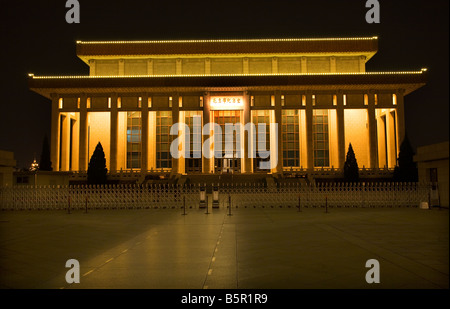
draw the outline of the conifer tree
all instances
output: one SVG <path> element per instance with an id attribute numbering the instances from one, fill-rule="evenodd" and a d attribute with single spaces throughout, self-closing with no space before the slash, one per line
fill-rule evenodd
<path id="1" fill-rule="evenodd" d="M 344 164 L 344 177 L 345 181 L 350 182 L 358 182 L 359 180 L 359 170 L 355 154 L 351 144 L 350 142 L 346 158 L 346 160 Z"/>
<path id="2" fill-rule="evenodd" d="M 106 178 L 107 172 L 105 155 L 101 143 L 99 142 L 96 147 L 92 156 L 89 163 L 88 170 L 88 184 L 106 184 Z"/>
<path id="3" fill-rule="evenodd" d="M 39 170 L 46 171 L 52 171 L 52 163 L 50 157 L 50 149 L 48 139 L 46 134 L 43 141 L 43 142 L 39 165 Z"/>
<path id="4" fill-rule="evenodd" d="M 397 164 L 394 170 L 394 181 L 403 182 L 418 182 L 418 171 L 416 163 L 413 159 L 414 155 L 414 151 L 406 134 L 404 139 L 400 146 L 399 155 L 397 159 Z"/>

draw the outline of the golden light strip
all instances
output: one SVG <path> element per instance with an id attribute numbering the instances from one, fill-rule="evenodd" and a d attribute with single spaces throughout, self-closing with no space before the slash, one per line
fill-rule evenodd
<path id="1" fill-rule="evenodd" d="M 201 40 L 163 40 L 159 41 L 155 40 L 147 41 L 81 41 L 79 40 L 75 42 L 78 44 L 137 44 L 143 44 L 176 43 L 213 43 L 246 42 L 281 42 L 304 41 L 332 41 L 355 40 L 377 40 L 378 38 L 376 35 L 371 37 L 359 37 L 337 38 L 295 38 L 273 39 L 223 39 Z"/>
<path id="2" fill-rule="evenodd" d="M 36 76 L 32 73 L 29 73 L 28 76 L 34 79 L 89 79 L 112 78 L 160 78 L 183 77 L 240 77 L 263 76 L 322 76 L 345 75 L 394 75 L 417 74 L 421 74 L 428 70 L 425 68 L 420 71 L 411 71 L 389 72 L 351 72 L 321 73 L 271 73 L 249 74 L 197 74 L 163 75 L 125 75 L 117 76 L 119 75 L 109 76 Z"/>

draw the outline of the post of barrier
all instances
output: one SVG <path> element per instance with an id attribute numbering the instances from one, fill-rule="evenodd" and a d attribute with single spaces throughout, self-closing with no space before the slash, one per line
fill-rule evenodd
<path id="1" fill-rule="evenodd" d="M 431 210 L 431 195 L 429 190 L 428 193 L 428 204 L 429 208 L 427 209 Z"/>
<path id="2" fill-rule="evenodd" d="M 88 207 L 88 196 L 86 196 L 85 205 L 85 213 L 87 213 Z"/>
<path id="3" fill-rule="evenodd" d="M 205 206 L 206 196 L 206 187 L 200 187 L 200 199 L 199 208 L 203 208 Z"/>
<path id="4" fill-rule="evenodd" d="M 71 198 L 69 195 L 68 200 L 68 214 L 70 214 L 70 208 L 71 202 Z"/>
<path id="5" fill-rule="evenodd" d="M 185 201 L 186 203 L 185 198 L 185 194 L 183 197 L 183 210 L 184 210 L 182 215 L 186 215 L 186 205 Z"/>
<path id="6" fill-rule="evenodd" d="M 229 216 L 233 215 L 231 213 L 231 196 L 229 193 L 229 201 L 228 205 L 229 211 L 228 216 Z"/>
<path id="7" fill-rule="evenodd" d="M 326 209 L 325 213 L 328 213 L 328 208 L 327 203 L 328 205 L 327 200 L 327 196 L 325 196 L 325 211 Z"/>
<path id="8" fill-rule="evenodd" d="M 206 194 L 206 213 L 204 214 L 209 214 L 208 209 L 209 208 L 208 205 L 208 197 Z"/>
<path id="9" fill-rule="evenodd" d="M 299 194 L 298 201 L 298 212 L 301 212 L 301 197 Z"/>

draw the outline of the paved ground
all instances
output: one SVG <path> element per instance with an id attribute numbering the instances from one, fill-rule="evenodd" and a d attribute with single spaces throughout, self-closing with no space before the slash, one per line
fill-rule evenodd
<path id="1" fill-rule="evenodd" d="M 449 210 L 423 210 L 416 208 L 384 208 L 380 209 L 334 208 L 327 213 L 322 209 L 304 209 L 300 212 L 293 208 L 275 209 L 233 209 L 233 215 L 228 217 L 226 209 L 214 209 L 205 215 L 205 210 L 189 209 L 186 216 L 181 215 L 182 211 L 174 209 L 144 210 L 93 210 L 88 213 L 78 211 L 68 214 L 61 211 L 21 211 L 0 213 L 0 288 L 119 288 L 243 289 L 352 288 L 370 289 L 377 288 L 431 288 L 449 288 Z M 73 258 L 80 262 L 81 283 L 68 285 L 65 281 L 66 261 Z M 377 259 L 380 264 L 380 284 L 368 284 L 364 278 L 368 270 L 365 266 L 367 259 Z"/>

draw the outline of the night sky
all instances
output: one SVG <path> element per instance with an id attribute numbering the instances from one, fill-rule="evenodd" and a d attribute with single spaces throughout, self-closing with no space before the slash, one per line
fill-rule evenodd
<path id="1" fill-rule="evenodd" d="M 106 1 L 80 0 L 81 24 L 67 24 L 65 20 L 65 0 L 52 1 L 2 1 L 0 5 L 1 25 L 1 70 L 0 149 L 14 151 L 18 167 L 29 167 L 34 157 L 39 161 L 44 135 L 50 136 L 51 101 L 29 90 L 27 86 L 27 74 L 44 75 L 89 75 L 88 67 L 76 55 L 76 40 L 158 40 L 181 39 L 284 38 L 298 37 L 305 38 L 370 36 L 379 35 L 379 51 L 367 64 L 366 71 L 415 71 L 425 67 L 429 69 L 429 80 L 426 86 L 405 97 L 406 131 L 414 148 L 420 146 L 448 140 L 449 120 L 448 62 L 449 54 L 449 0 L 408 1 L 380 0 L 381 24 L 367 24 L 365 20 L 366 11 L 365 0 L 265 1 L 175 1 L 165 0 L 133 1 Z"/>

